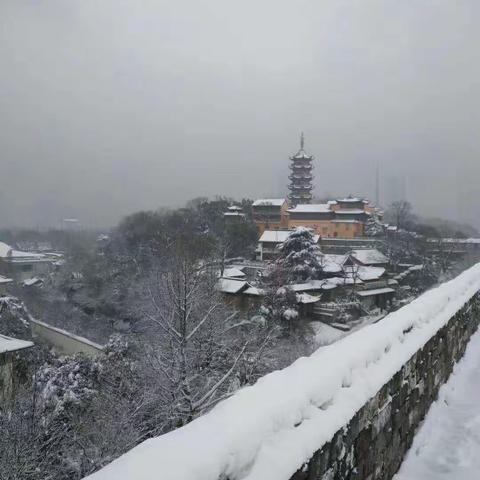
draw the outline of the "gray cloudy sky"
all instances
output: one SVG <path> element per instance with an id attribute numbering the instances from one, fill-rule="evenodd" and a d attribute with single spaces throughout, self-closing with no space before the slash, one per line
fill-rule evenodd
<path id="1" fill-rule="evenodd" d="M 380 164 L 385 199 L 389 176 L 406 177 L 408 198 L 422 214 L 461 218 L 479 225 L 480 119 L 480 2 L 476 0 L 168 0 L 0 0 L 0 225 L 55 225 L 61 217 L 79 217 L 87 225 L 110 225 L 129 212 L 179 204 L 199 195 L 225 194 L 240 198 L 284 195 L 289 155 L 297 150 L 299 131 L 305 130 L 307 150 L 316 156 L 316 194 L 373 194 L 375 164 Z"/>

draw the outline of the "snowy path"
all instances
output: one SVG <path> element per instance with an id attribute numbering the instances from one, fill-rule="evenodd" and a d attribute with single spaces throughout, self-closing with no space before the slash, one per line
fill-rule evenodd
<path id="1" fill-rule="evenodd" d="M 438 401 L 433 404 L 422 426 L 418 432 L 404 462 L 394 480 L 476 480 L 480 478 L 480 332 L 477 332 L 471 339 L 464 357 L 457 366 L 452 377 L 441 389 Z"/>

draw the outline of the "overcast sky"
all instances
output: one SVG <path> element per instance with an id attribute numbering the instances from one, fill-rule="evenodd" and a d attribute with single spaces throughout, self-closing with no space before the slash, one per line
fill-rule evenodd
<path id="1" fill-rule="evenodd" d="M 283 196 L 286 192 L 289 156 L 297 151 L 300 131 L 305 131 L 307 151 L 315 155 L 315 193 L 319 196 L 353 193 L 374 196 L 375 166 L 380 165 L 383 200 L 387 200 L 390 177 L 405 178 L 408 198 L 420 213 L 465 219 L 479 226 L 480 172 L 480 2 L 476 0 L 167 0 L 0 0 L 0 225 L 56 225 L 61 217 L 77 217 L 86 225 L 113 225 L 124 215 L 137 210 L 179 205 L 196 196 L 221 194 L 237 197 Z"/>

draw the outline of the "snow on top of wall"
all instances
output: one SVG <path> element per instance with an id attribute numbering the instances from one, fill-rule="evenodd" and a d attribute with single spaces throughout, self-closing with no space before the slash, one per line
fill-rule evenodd
<path id="1" fill-rule="evenodd" d="M 21 350 L 29 347 L 33 346 L 33 342 L 21 340 L 1 335 L 0 336 L 0 353 L 2 353 Z"/>
<path id="2" fill-rule="evenodd" d="M 480 238 L 467 238 L 463 239 L 455 238 L 442 238 L 438 239 L 432 238 L 427 240 L 427 242 L 434 243 L 446 243 L 467 244 L 480 244 Z"/>
<path id="3" fill-rule="evenodd" d="M 429 291 L 401 309 L 331 345 L 319 349 L 309 357 L 300 358 L 290 366 L 259 379 L 255 385 L 241 389 L 230 398 L 220 403 L 210 412 L 180 429 L 144 442 L 95 474 L 88 476 L 89 480 L 192 480 L 216 480 L 222 476 L 237 480 L 286 480 L 342 427 L 346 425 L 359 409 L 380 390 L 405 363 L 480 289 L 480 263 L 454 279 Z"/>

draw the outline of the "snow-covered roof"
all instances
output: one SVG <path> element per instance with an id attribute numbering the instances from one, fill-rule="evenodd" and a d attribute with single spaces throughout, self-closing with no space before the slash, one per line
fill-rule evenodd
<path id="1" fill-rule="evenodd" d="M 230 211 L 242 211 L 242 207 L 235 205 L 231 205 L 233 206 L 229 206 L 228 209 Z"/>
<path id="2" fill-rule="evenodd" d="M 47 257 L 43 254 L 30 252 L 19 251 L 14 249 L 5 243 L 0 241 L 0 258 L 6 258 L 14 260 L 15 259 L 33 259 L 37 260 L 44 259 Z"/>
<path id="3" fill-rule="evenodd" d="M 331 286 L 328 282 L 328 280 L 311 280 L 311 281 L 299 284 L 294 284 L 288 285 L 288 288 L 295 292 L 299 292 L 319 290 L 324 290 L 328 289 L 335 288 L 335 286 Z"/>
<path id="4" fill-rule="evenodd" d="M 359 278 L 354 278 L 347 276 L 345 277 L 336 277 L 328 278 L 327 281 L 330 285 L 336 286 L 351 285 L 356 284 L 354 285 L 359 285 L 363 284 L 363 281 Z"/>
<path id="5" fill-rule="evenodd" d="M 22 285 L 26 286 L 27 287 L 41 284 L 42 282 L 43 284 L 43 280 L 37 277 L 33 277 L 31 278 L 30 278 L 23 280 Z"/>
<path id="6" fill-rule="evenodd" d="M 305 149 L 301 149 L 292 157 L 290 158 L 304 158 L 309 159 L 314 157 L 312 156 L 307 154 L 304 150 Z"/>
<path id="7" fill-rule="evenodd" d="M 371 281 L 380 279 L 385 273 L 386 269 L 382 267 L 359 266 L 356 272 L 357 277 L 364 281 Z"/>
<path id="8" fill-rule="evenodd" d="M 265 230 L 261 236 L 258 242 L 273 243 L 282 243 L 286 241 L 290 234 L 294 232 L 294 230 Z M 314 234 L 313 237 L 314 242 L 316 243 L 319 241 L 320 237 L 318 234 Z M 303 227 L 298 227 L 301 228 Z"/>
<path id="9" fill-rule="evenodd" d="M 324 254 L 321 259 L 323 267 L 324 272 L 329 273 L 339 273 L 343 270 L 342 266 L 345 261 L 347 257 L 346 255 L 330 254 Z"/>
<path id="10" fill-rule="evenodd" d="M 243 294 L 247 295 L 258 296 L 263 296 L 265 293 L 266 292 L 262 289 L 257 287 L 251 286 L 244 290 Z"/>
<path id="11" fill-rule="evenodd" d="M 13 338 L 2 335 L 0 335 L 0 353 L 2 353 L 21 350 L 27 348 L 31 347 L 35 344 L 31 343 L 33 342 Z"/>
<path id="12" fill-rule="evenodd" d="M 0 275 L 0 284 L 5 284 L 10 283 L 14 280 L 11 279 Z"/>
<path id="13" fill-rule="evenodd" d="M 321 296 L 316 296 L 310 295 L 306 293 L 300 293 L 295 295 L 298 303 L 303 304 L 309 304 L 316 303 L 320 300 Z"/>
<path id="14" fill-rule="evenodd" d="M 223 277 L 226 278 L 245 277 L 245 273 L 239 268 L 233 267 L 228 267 L 230 268 L 225 268 L 223 273 Z"/>
<path id="15" fill-rule="evenodd" d="M 350 255 L 361 263 L 365 265 L 386 264 L 389 260 L 385 255 L 376 249 L 359 249 L 350 251 Z"/>
<path id="16" fill-rule="evenodd" d="M 340 203 L 354 203 L 363 202 L 363 199 L 356 197 L 346 197 L 348 198 L 337 199 L 337 202 Z"/>
<path id="17" fill-rule="evenodd" d="M 20 251 L 16 250 L 12 250 L 9 255 L 9 258 L 16 259 L 14 258 L 23 259 L 45 259 L 46 255 L 44 254 L 29 252 Z"/>
<path id="18" fill-rule="evenodd" d="M 216 287 L 220 292 L 225 293 L 229 293 L 233 294 L 240 293 L 241 291 L 246 289 L 249 285 L 246 281 L 233 279 L 224 278 L 220 278 L 217 282 Z"/>
<path id="19" fill-rule="evenodd" d="M 295 292 L 317 291 L 322 290 L 331 290 L 344 285 L 351 285 L 354 283 L 358 285 L 363 284 L 362 280 L 358 279 L 354 280 L 348 277 L 334 277 L 321 280 L 311 280 L 308 282 L 288 285 L 288 288 Z"/>
<path id="20" fill-rule="evenodd" d="M 376 289 L 361 291 L 356 292 L 358 296 L 363 297 L 375 296 L 383 294 L 392 293 L 396 292 L 395 291 L 394 289 L 387 287 L 384 288 Z"/>
<path id="21" fill-rule="evenodd" d="M 232 216 L 245 217 L 245 214 L 237 211 L 233 211 L 229 212 L 226 212 L 222 215 L 227 216 Z"/>
<path id="22" fill-rule="evenodd" d="M 289 236 L 292 232 L 290 229 L 290 231 L 280 230 L 265 230 L 261 236 L 259 240 L 259 242 L 260 242 L 283 243 Z"/>
<path id="23" fill-rule="evenodd" d="M 286 200 L 282 198 L 281 199 L 277 198 L 278 199 L 258 199 L 254 201 L 252 205 L 253 207 L 262 206 L 276 206 L 280 207 L 284 204 Z"/>
<path id="24" fill-rule="evenodd" d="M 353 224 L 362 223 L 357 220 L 353 219 L 337 219 L 330 221 L 333 223 L 344 223 Z"/>
<path id="25" fill-rule="evenodd" d="M 300 204 L 293 208 L 289 209 L 288 210 L 289 213 L 328 213 L 333 212 L 328 204 Z"/>

